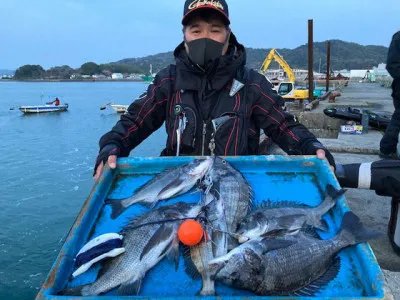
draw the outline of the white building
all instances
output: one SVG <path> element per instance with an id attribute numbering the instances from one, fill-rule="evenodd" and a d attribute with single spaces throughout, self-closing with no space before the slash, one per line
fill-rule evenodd
<path id="1" fill-rule="evenodd" d="M 366 70 L 351 70 L 350 73 L 350 78 L 353 79 L 362 79 L 367 77 L 367 72 L 370 71 L 368 72 L 373 72 L 373 70 L 369 70 L 365 69 Z"/>
<path id="2" fill-rule="evenodd" d="M 113 73 L 111 76 L 112 79 L 123 79 L 124 78 L 122 74 L 120 73 Z"/>
<path id="3" fill-rule="evenodd" d="M 96 74 L 92 76 L 94 79 L 106 79 L 107 77 L 105 75 L 101 74 Z"/>
<path id="4" fill-rule="evenodd" d="M 381 63 L 377 66 L 379 67 L 373 67 L 374 72 L 376 77 L 386 77 L 390 76 L 390 75 L 386 69 L 386 65 L 385 63 Z"/>

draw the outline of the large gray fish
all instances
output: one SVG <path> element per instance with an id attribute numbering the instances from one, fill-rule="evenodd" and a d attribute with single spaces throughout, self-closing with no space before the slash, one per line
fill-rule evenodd
<path id="1" fill-rule="evenodd" d="M 120 215 L 126 208 L 136 203 L 142 203 L 152 208 L 157 204 L 159 200 L 165 200 L 185 193 L 195 186 L 198 181 L 202 179 L 212 166 L 213 159 L 209 157 L 205 159 L 197 159 L 185 165 L 165 170 L 153 178 L 134 192 L 133 196 L 121 200 L 107 199 L 106 204 L 110 204 L 112 208 L 111 218 L 114 219 Z"/>
<path id="2" fill-rule="evenodd" d="M 214 228 L 211 239 L 214 245 L 213 254 L 217 257 L 225 254 L 237 245 L 237 240 L 230 235 L 235 235 L 239 224 L 244 219 L 248 212 L 249 206 L 251 206 L 253 199 L 253 192 L 251 187 L 241 173 L 220 157 L 216 157 L 213 165 L 209 173 L 212 183 L 210 193 L 215 197 L 215 201 L 210 203 L 207 208 L 207 219 L 210 219 L 211 223 Z M 228 237 L 226 232 L 229 232 Z"/>
<path id="3" fill-rule="evenodd" d="M 282 207 L 264 208 L 258 209 L 247 215 L 240 224 L 237 233 L 239 242 L 242 243 L 254 238 L 271 234 L 281 231 L 294 231 L 299 230 L 306 225 L 322 230 L 326 230 L 327 229 L 322 216 L 330 210 L 336 203 L 340 197 L 344 194 L 345 190 L 336 190 L 331 184 L 326 187 L 325 199 L 319 206 L 310 208 L 298 207 Z"/>
<path id="4" fill-rule="evenodd" d="M 379 237 L 381 234 L 366 228 L 361 224 L 359 219 L 353 212 L 347 212 L 344 216 L 340 230 L 336 236 L 328 240 L 320 240 L 312 238 L 302 238 L 297 240 L 284 240 L 267 238 L 250 241 L 233 250 L 224 257 L 217 258 L 210 262 L 210 267 L 218 269 L 216 279 L 230 286 L 251 291 L 260 295 L 312 295 L 331 280 L 335 278 L 340 267 L 340 261 L 337 257 L 338 252 L 347 247 Z M 285 243 L 295 242 L 291 246 Z"/>
<path id="5" fill-rule="evenodd" d="M 137 220 L 133 220 L 120 232 L 124 235 L 123 246 L 125 249 L 125 253 L 110 261 L 106 267 L 102 275 L 92 284 L 64 290 L 60 294 L 71 295 L 80 295 L 84 296 L 97 295 L 101 294 L 118 287 L 117 295 L 137 295 L 140 289 L 141 283 L 147 271 L 153 267 L 167 255 L 174 259 L 177 268 L 179 257 L 179 242 L 177 239 L 177 232 L 182 220 L 162 223 L 163 220 L 168 220 L 197 217 L 202 210 L 202 206 L 180 202 L 172 205 L 157 208 L 142 215 Z"/>

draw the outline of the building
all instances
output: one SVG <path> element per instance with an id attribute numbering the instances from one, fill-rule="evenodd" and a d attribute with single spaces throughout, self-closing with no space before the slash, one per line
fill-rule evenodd
<path id="1" fill-rule="evenodd" d="M 373 67 L 373 71 L 374 71 L 376 77 L 389 77 L 390 75 L 386 69 L 386 65 L 385 63 L 381 63 L 377 66 L 379 67 Z"/>
<path id="2" fill-rule="evenodd" d="M 123 77 L 124 79 L 123 74 L 119 73 L 113 73 L 111 76 L 112 79 L 123 79 Z"/>

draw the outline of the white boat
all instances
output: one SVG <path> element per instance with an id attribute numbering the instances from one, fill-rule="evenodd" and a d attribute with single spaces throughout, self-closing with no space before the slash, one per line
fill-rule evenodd
<path id="1" fill-rule="evenodd" d="M 116 112 L 119 113 L 125 113 L 127 110 L 129 106 L 130 105 L 123 105 L 113 104 L 108 105 Z"/>
<path id="2" fill-rule="evenodd" d="M 110 103 L 108 103 L 105 105 L 100 107 L 100 110 L 102 110 L 106 109 L 107 106 L 111 107 L 116 113 L 125 113 L 127 110 L 129 106 L 130 105 L 122 105 Z"/>
<path id="3" fill-rule="evenodd" d="M 51 104 L 45 104 L 47 105 L 43 105 L 23 106 L 19 106 L 19 110 L 24 113 L 39 113 L 58 112 L 67 111 L 68 109 L 68 104 L 57 105 Z"/>

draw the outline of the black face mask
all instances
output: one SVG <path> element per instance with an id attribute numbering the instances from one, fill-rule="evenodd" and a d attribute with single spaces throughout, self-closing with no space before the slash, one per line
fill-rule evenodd
<path id="1" fill-rule="evenodd" d="M 224 43 L 221 43 L 209 38 L 200 38 L 202 39 L 197 39 L 186 43 L 188 47 L 189 51 L 189 56 L 192 61 L 196 64 L 203 67 L 207 66 L 211 62 L 222 56 L 222 52 L 224 47 Z"/>

